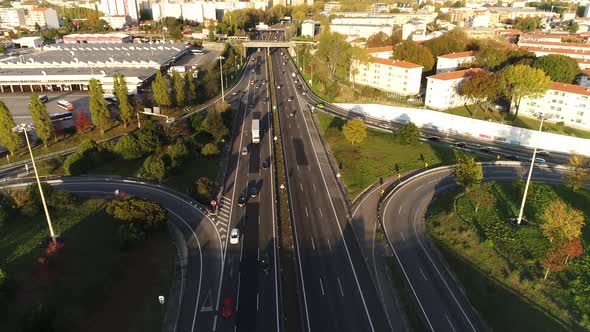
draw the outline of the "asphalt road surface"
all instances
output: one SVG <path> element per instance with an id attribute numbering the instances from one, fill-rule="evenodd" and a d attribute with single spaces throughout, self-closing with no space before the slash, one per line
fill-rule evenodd
<path id="1" fill-rule="evenodd" d="M 412 292 L 419 312 L 423 315 L 426 327 L 432 331 L 487 331 L 485 324 L 470 304 L 462 290 L 460 285 L 427 235 L 424 219 L 427 209 L 435 195 L 456 186 L 450 167 L 441 167 L 407 180 L 395 189 L 384 204 L 383 213 L 383 222 L 387 237 L 406 284 Z M 493 165 L 484 167 L 484 177 L 486 181 L 526 179 L 529 165 L 514 163 L 511 165 Z M 558 184 L 565 169 L 543 165 L 534 168 L 532 180 Z"/>
<path id="2" fill-rule="evenodd" d="M 319 135 L 312 123 L 312 115 L 306 107 L 289 66 L 283 64 L 286 60 L 278 49 L 271 51 L 275 81 L 274 85 L 281 85 L 276 90 L 285 158 L 285 165 L 288 179 L 287 183 L 295 235 L 299 271 L 301 283 L 302 310 L 305 331 L 389 331 L 393 329 L 388 323 L 378 296 L 347 219 L 345 205 L 337 186 L 337 179 L 329 172 L 328 157 L 326 151 L 322 147 Z"/>

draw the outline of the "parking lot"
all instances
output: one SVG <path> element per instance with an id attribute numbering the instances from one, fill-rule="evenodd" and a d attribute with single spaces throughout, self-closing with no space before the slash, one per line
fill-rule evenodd
<path id="1" fill-rule="evenodd" d="M 216 59 L 220 54 L 220 52 L 215 50 L 209 49 L 203 49 L 203 54 L 188 54 L 184 56 L 175 63 L 175 65 L 182 66 L 197 66 L 197 68 L 202 68 L 207 65 L 213 61 L 216 61 Z"/>
<path id="2" fill-rule="evenodd" d="M 64 92 L 42 92 L 38 93 L 47 95 L 49 99 L 47 103 L 46 103 L 49 113 L 54 113 L 65 112 L 62 108 L 58 107 L 56 103 L 59 100 L 63 99 L 68 101 L 74 105 L 75 109 L 80 109 L 88 113 L 88 107 L 89 101 L 88 94 L 79 91 L 69 92 L 64 91 Z M 28 107 L 30 96 L 28 93 L 7 93 L 3 94 L 0 94 L 0 98 L 11 112 L 16 123 L 23 123 L 32 121 Z"/>

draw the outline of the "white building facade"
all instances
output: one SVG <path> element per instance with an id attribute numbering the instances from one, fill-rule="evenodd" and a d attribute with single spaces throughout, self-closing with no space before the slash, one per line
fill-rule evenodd
<path id="1" fill-rule="evenodd" d="M 320 27 L 320 23 L 313 20 L 306 20 L 302 22 L 301 27 L 301 36 L 312 37 L 314 37 L 319 31 Z"/>
<path id="2" fill-rule="evenodd" d="M 441 55 L 437 57 L 437 63 L 436 72 L 437 74 L 455 71 L 459 69 L 463 65 L 474 61 L 477 54 L 477 51 L 467 51 L 465 52 L 460 52 Z"/>
<path id="3" fill-rule="evenodd" d="M 577 127 L 586 129 L 590 129 L 590 87 L 562 83 L 552 82 L 550 89 L 546 92 L 544 96 L 537 98 L 523 98 L 520 103 L 519 114 L 526 116 L 533 117 L 544 116 L 548 121 L 557 122 L 564 122 L 565 125 Z M 516 110 L 514 106 L 510 110 L 512 111 Z"/>
<path id="4" fill-rule="evenodd" d="M 350 80 L 358 84 L 369 86 L 382 91 L 394 94 L 398 96 L 411 96 L 419 94 L 422 71 L 423 67 L 412 63 L 396 60 L 371 57 L 367 63 L 360 63 L 357 59 L 350 65 L 356 67 L 358 72 L 351 70 Z"/>
<path id="5" fill-rule="evenodd" d="M 459 95 L 458 90 L 461 84 L 467 79 L 476 73 L 484 71 L 483 69 L 477 68 L 444 73 L 434 75 L 427 77 L 427 86 L 425 100 L 425 106 L 438 110 L 443 110 L 460 106 L 468 102 L 467 99 Z"/>
<path id="6" fill-rule="evenodd" d="M 24 26 L 26 23 L 25 17 L 25 13 L 24 9 L 18 8 L 0 8 L 0 28 L 9 28 L 9 29 L 17 27 Z"/>
<path id="7" fill-rule="evenodd" d="M 129 16 L 132 21 L 137 22 L 139 19 L 139 6 L 137 0 L 101 0 L 100 8 L 102 12 L 110 16 L 118 16 L 122 15 L 125 16 Z"/>
<path id="8" fill-rule="evenodd" d="M 60 27 L 58 18 L 57 13 L 54 9 L 50 8 L 35 8 L 27 12 L 26 19 L 26 25 L 30 28 L 34 29 L 36 23 L 43 29 L 57 29 Z"/>

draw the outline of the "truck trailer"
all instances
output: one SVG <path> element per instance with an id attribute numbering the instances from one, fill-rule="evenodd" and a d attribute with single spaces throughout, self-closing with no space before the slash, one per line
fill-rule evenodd
<path id="1" fill-rule="evenodd" d="M 260 139 L 260 128 L 259 119 L 253 119 L 252 122 L 252 143 L 256 143 L 255 144 L 259 143 Z"/>

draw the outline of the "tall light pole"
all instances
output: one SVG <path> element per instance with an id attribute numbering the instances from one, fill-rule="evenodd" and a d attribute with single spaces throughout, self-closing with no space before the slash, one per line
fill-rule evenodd
<path id="1" fill-rule="evenodd" d="M 17 131 L 23 131 L 26 141 L 30 155 L 38 187 L 48 226 L 51 238 L 53 243 L 56 243 L 56 236 L 54 232 L 51 220 L 44 195 L 35 162 L 32 150 L 29 141 L 27 129 L 34 129 L 34 126 L 30 124 L 21 124 L 14 128 Z"/>
<path id="2" fill-rule="evenodd" d="M 519 213 L 517 220 L 517 225 L 521 224 L 524 208 L 526 201 L 527 194 L 531 179 L 537 152 L 537 144 L 535 144 L 531 161 L 530 166 L 529 172 L 528 174 L 522 201 Z M 541 132 L 544 120 L 544 116 L 541 116 L 541 121 L 539 129 L 539 132 Z"/>
<path id="3" fill-rule="evenodd" d="M 222 60 L 226 59 L 222 56 L 218 56 L 218 58 L 220 62 L 220 74 L 221 84 L 222 100 L 224 103 L 224 97 L 223 74 L 223 67 Z"/>

